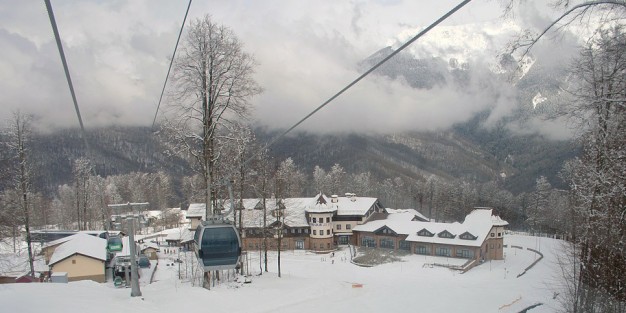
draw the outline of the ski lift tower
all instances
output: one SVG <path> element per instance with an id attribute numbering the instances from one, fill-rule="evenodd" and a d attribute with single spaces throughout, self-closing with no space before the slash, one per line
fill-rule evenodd
<path id="1" fill-rule="evenodd" d="M 131 268 L 131 297 L 142 296 L 139 285 L 138 276 L 138 271 L 136 259 L 136 245 L 134 239 L 135 224 L 135 220 L 138 216 L 134 214 L 134 209 L 133 214 L 126 218 L 128 227 L 129 236 Z M 137 203 L 115 204 L 111 204 L 107 206 L 114 208 L 127 207 L 125 208 L 133 209 L 136 207 L 144 207 L 150 204 L 146 202 L 147 203 Z"/>

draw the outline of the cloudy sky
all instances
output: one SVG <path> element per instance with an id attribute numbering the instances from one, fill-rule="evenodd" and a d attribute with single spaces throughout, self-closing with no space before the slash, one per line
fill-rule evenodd
<path id="1" fill-rule="evenodd" d="M 359 75 L 357 63 L 386 46 L 396 46 L 458 4 L 458 0 L 419 1 L 405 0 L 351 1 L 324 1 L 250 0 L 207 1 L 195 0 L 192 4 L 188 21 L 210 13 L 214 21 L 232 28 L 244 44 L 244 49 L 254 55 L 258 63 L 255 77 L 265 91 L 253 99 L 255 119 L 262 125 L 288 127 L 311 111 Z M 176 39 L 188 2 L 184 0 L 52 0 L 53 6 L 85 126 L 90 128 L 108 125 L 151 125 Z M 36 114 L 38 123 L 43 127 L 77 127 L 78 123 L 43 0 L 0 0 L 0 117 L 4 119 L 16 109 Z M 503 116 L 511 110 L 511 96 L 508 92 L 462 94 L 453 89 L 413 90 L 403 82 L 374 76 L 363 81 L 301 126 L 305 130 L 346 131 L 381 131 L 442 129 L 470 117 L 474 113 L 488 107 Z M 460 43 L 462 52 L 489 46 L 489 54 L 496 54 L 493 42 L 485 43 L 485 34 L 503 32 L 512 33 L 518 25 L 540 25 L 548 21 L 530 0 L 517 14 L 514 22 L 501 20 L 502 11 L 499 0 L 475 0 L 444 23 L 437 34 L 413 44 L 412 53 L 436 51 L 438 43 L 448 36 L 447 44 Z M 467 25 L 460 39 L 450 34 L 451 26 Z"/>

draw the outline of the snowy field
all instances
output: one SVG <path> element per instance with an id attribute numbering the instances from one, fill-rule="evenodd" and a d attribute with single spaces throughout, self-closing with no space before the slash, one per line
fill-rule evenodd
<path id="1" fill-rule="evenodd" d="M 402 262 L 389 263 L 369 268 L 361 267 L 349 263 L 348 250 L 337 251 L 334 256 L 291 251 L 282 253 L 282 278 L 277 278 L 276 253 L 271 253 L 268 272 L 259 276 L 259 253 L 252 253 L 250 260 L 251 283 L 244 283 L 242 279 L 221 284 L 209 290 L 194 286 L 188 279 L 182 282 L 178 278 L 178 264 L 167 266 L 177 254 L 163 254 L 155 273 L 155 282 L 149 284 L 149 271 L 143 274 L 141 280 L 142 297 L 130 298 L 130 288 L 116 288 L 109 282 L 101 284 L 85 281 L 66 284 L 18 284 L 0 285 L 0 300 L 3 312 L 44 312 L 49 313 L 82 312 L 106 313 L 125 312 L 141 313 L 170 312 L 289 312 L 307 313 L 336 312 L 517 312 L 536 303 L 544 303 L 529 312 L 555 312 L 558 307 L 558 299 L 553 299 L 557 287 L 559 270 L 556 264 L 556 256 L 563 242 L 553 239 L 513 235 L 505 237 L 506 260 L 486 262 L 464 274 L 446 268 L 425 266 L 431 263 L 459 263 L 452 259 L 411 255 L 404 257 Z M 511 244 L 540 250 L 545 257 L 522 277 L 516 277 L 538 257 L 534 252 L 511 248 Z"/>

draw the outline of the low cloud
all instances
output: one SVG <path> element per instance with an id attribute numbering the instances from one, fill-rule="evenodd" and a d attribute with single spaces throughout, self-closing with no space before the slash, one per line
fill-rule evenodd
<path id="1" fill-rule="evenodd" d="M 255 55 L 259 65 L 256 71 L 257 81 L 266 91 L 252 100 L 257 123 L 271 127 L 284 128 L 292 125 L 360 75 L 358 63 L 389 43 L 397 43 L 401 34 L 414 34 L 415 30 L 432 22 L 455 5 L 455 1 L 439 1 L 425 8 L 422 3 L 411 1 L 338 2 L 334 1 L 293 1 L 270 0 L 262 3 L 239 1 L 192 4 L 188 20 L 210 13 L 215 21 L 232 28 L 244 44 L 244 49 Z M 186 2 L 160 1 L 106 2 L 97 1 L 55 2 L 54 8 L 84 123 L 89 128 L 110 125 L 151 125 L 175 41 L 186 7 Z M 515 106 L 515 91 L 504 82 L 483 80 L 477 73 L 464 88 L 451 83 L 428 89 L 413 89 L 406 81 L 374 75 L 369 76 L 300 126 L 302 130 L 321 132 L 382 132 L 444 129 L 456 123 L 465 121 L 478 112 L 490 109 L 492 114 L 487 123 L 492 123 L 511 113 Z M 36 114 L 41 128 L 74 127 L 78 124 L 54 39 L 44 7 L 27 2 L 11 3 L 15 9 L 0 11 L 0 44 L 3 48 L 0 64 L 1 93 L 0 117 L 6 117 L 16 108 Z M 498 19 L 501 13 L 494 3 L 471 3 L 443 24 L 449 26 Z M 414 52 L 428 44 L 418 41 L 411 48 Z"/>

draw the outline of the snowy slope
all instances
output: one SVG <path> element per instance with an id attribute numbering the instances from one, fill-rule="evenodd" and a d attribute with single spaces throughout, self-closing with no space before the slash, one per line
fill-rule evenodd
<path id="1" fill-rule="evenodd" d="M 531 312 L 554 312 L 558 300 L 552 299 L 557 272 L 554 253 L 560 250 L 560 241 L 550 239 L 508 235 L 504 243 L 539 249 L 546 255 L 544 259 L 522 277 L 516 278 L 537 256 L 532 251 L 506 248 L 506 261 L 487 262 L 464 274 L 438 267 L 424 267 L 425 263 L 445 263 L 447 259 L 414 255 L 404 257 L 404 262 L 391 263 L 369 268 L 358 267 L 346 261 L 346 251 L 338 251 L 334 257 L 300 252 L 282 252 L 282 279 L 276 276 L 276 255 L 272 252 L 269 266 L 271 271 L 259 276 L 258 253 L 253 253 L 250 270 L 255 274 L 250 284 L 231 282 L 220 285 L 209 291 L 178 280 L 177 266 L 172 261 L 178 254 L 162 254 L 155 276 L 157 282 L 142 285 L 143 298 L 130 298 L 130 289 L 115 289 L 111 283 L 78 282 L 66 284 L 24 284 L 0 285 L 0 301 L 5 312 L 40 312 L 57 313 L 90 311 L 95 313 L 126 312 L 142 313 L 167 312 L 321 312 L 344 312 L 348 311 L 369 312 L 403 312 L 412 311 L 435 312 L 518 312 L 524 308 L 539 302 L 544 303 Z M 354 288 L 355 284 L 361 284 L 361 288 Z M 29 301 L 36 296 L 38 301 Z"/>

